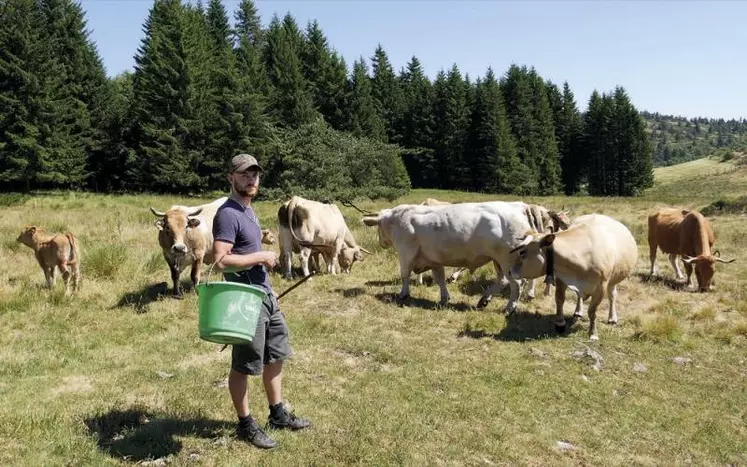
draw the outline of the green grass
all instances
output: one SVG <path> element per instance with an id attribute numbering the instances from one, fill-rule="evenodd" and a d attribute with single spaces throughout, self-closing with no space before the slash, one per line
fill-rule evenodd
<path id="1" fill-rule="evenodd" d="M 231 438 L 235 415 L 223 382 L 229 368 L 230 351 L 197 338 L 197 297 L 187 290 L 183 300 L 172 299 L 168 268 L 160 254 L 150 206 L 162 210 L 175 202 L 193 204 L 211 199 L 50 193 L 26 197 L 6 196 L 0 208 L 0 249 L 7 267 L 0 270 L 0 438 L 1 465 L 125 465 L 164 457 L 173 465 L 299 465 L 398 464 L 537 465 L 746 464 L 747 458 L 744 357 L 747 346 L 744 243 L 747 227 L 741 217 L 731 214 L 711 218 L 722 257 L 737 257 L 737 262 L 716 267 L 717 290 L 704 295 L 676 287 L 666 256 L 658 254 L 659 276 L 650 281 L 645 225 L 647 213 L 659 206 L 701 207 L 724 195 L 747 195 L 745 168 L 701 180 L 702 193 L 694 193 L 681 166 L 657 170 L 657 185 L 637 199 L 573 197 L 525 198 L 551 207 L 571 209 L 572 216 L 598 211 L 619 219 L 632 229 L 639 245 L 639 261 L 633 275 L 619 287 L 619 325 L 606 325 L 607 300 L 600 305 L 599 342 L 588 342 L 588 320 L 569 321 L 569 331 L 560 337 L 555 333 L 553 296 L 521 301 L 517 315 L 504 316 L 505 297 L 495 297 L 486 310 L 474 310 L 482 286 L 495 275 L 487 266 L 450 284 L 451 306 L 437 309 L 438 287 L 412 285 L 410 304 L 400 307 L 389 300 L 401 288 L 395 253 L 379 248 L 374 231 L 363 226 L 358 211 L 340 206 L 356 239 L 375 254 L 353 267 L 352 275 L 315 277 L 283 298 L 280 303 L 289 323 L 295 356 L 285 365 L 284 396 L 298 414 L 313 420 L 312 430 L 298 433 L 272 432 L 282 447 L 266 453 Z M 77 296 L 63 297 L 60 277 L 55 291 L 43 290 L 44 277 L 29 248 L 12 246 L 16 235 L 29 218 L 68 228 L 81 239 L 83 288 Z M 362 202 L 357 206 L 371 210 L 432 197 L 453 201 L 512 198 L 421 189 L 394 203 Z M 263 423 L 268 409 L 259 378 L 250 378 L 251 408 Z M 262 225 L 276 230 L 277 204 L 268 202 L 257 205 Z M 599 369 L 574 354 L 588 347 L 604 357 Z M 271 281 L 279 293 L 293 284 L 274 274 Z M 575 297 L 568 293 L 565 316 L 570 317 Z M 559 451 L 557 441 L 570 442 L 576 449 Z M 675 364 L 675 357 L 690 359 L 688 364 Z"/>

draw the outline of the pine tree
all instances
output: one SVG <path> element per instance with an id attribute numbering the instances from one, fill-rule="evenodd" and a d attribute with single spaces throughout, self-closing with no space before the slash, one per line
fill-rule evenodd
<path id="1" fill-rule="evenodd" d="M 307 25 L 305 44 L 302 53 L 302 63 L 305 77 L 310 87 L 315 107 L 332 127 L 338 129 L 344 128 L 346 121 L 346 96 L 348 91 L 347 68 L 343 60 L 329 49 L 327 40 L 317 22 L 313 21 Z"/>
<path id="2" fill-rule="evenodd" d="M 201 177 L 210 189 L 218 189 L 225 185 L 224 169 L 226 161 L 235 154 L 249 151 L 250 144 L 241 110 L 238 81 L 233 52 L 230 27 L 227 14 L 220 0 L 210 0 L 206 16 L 210 55 L 208 78 L 209 78 L 209 120 L 204 123 L 210 136 L 203 148 L 204 153 L 200 170 Z"/>
<path id="3" fill-rule="evenodd" d="M 439 72 L 434 85 L 434 141 L 435 149 L 434 153 L 438 174 L 438 188 L 457 188 L 467 189 L 471 183 L 469 165 L 465 159 L 465 149 L 468 120 L 468 112 L 466 100 L 466 86 L 455 63 L 446 75 L 443 71 Z"/>
<path id="4" fill-rule="evenodd" d="M 616 181 L 613 193 L 619 196 L 633 196 L 653 185 L 653 172 L 651 158 L 651 151 L 643 120 L 632 104 L 624 88 L 617 86 L 611 99 L 614 109 L 614 126 L 615 136 L 613 140 L 616 146 L 613 154 L 616 156 L 614 167 L 616 171 Z"/>
<path id="5" fill-rule="evenodd" d="M 91 185 L 95 191 L 106 192 L 135 189 L 137 180 L 132 179 L 129 172 L 130 168 L 136 165 L 135 143 L 132 134 L 135 124 L 132 109 L 134 98 L 133 82 L 134 74 L 128 71 L 116 76 L 109 81 L 106 103 L 107 111 L 104 121 L 103 131 L 106 135 L 100 156 L 91 161 L 90 169 L 93 175 Z"/>
<path id="6" fill-rule="evenodd" d="M 266 34 L 261 25 L 260 18 L 253 0 L 241 0 L 239 6 L 234 15 L 235 21 L 234 38 L 237 45 L 235 49 L 237 72 L 242 83 L 242 92 L 248 92 L 261 96 L 268 95 L 270 91 L 270 84 L 262 57 L 262 51 L 266 43 Z"/>
<path id="7" fill-rule="evenodd" d="M 188 104 L 191 111 L 189 116 L 184 116 L 185 136 L 181 142 L 182 149 L 191 153 L 191 165 L 196 168 L 199 186 L 203 188 L 207 186 L 209 170 L 205 170 L 204 164 L 206 160 L 205 148 L 210 145 L 212 138 L 209 128 L 215 117 L 213 108 L 214 100 L 211 75 L 215 66 L 210 36 L 208 30 L 206 12 L 200 0 L 195 5 L 187 4 L 180 6 L 179 12 L 183 29 L 183 45 L 186 67 Z"/>
<path id="8" fill-rule="evenodd" d="M 517 147 L 521 161 L 529 168 L 538 188 L 536 194 L 545 195 L 555 194 L 561 187 L 559 159 L 551 111 L 544 82 L 534 69 L 529 69 L 525 66 L 512 65 L 507 72 L 501 84 L 512 132 L 517 142 Z"/>
<path id="9" fill-rule="evenodd" d="M 405 159 L 405 164 L 414 187 L 433 187 L 436 183 L 432 136 L 433 134 L 432 85 L 424 73 L 419 60 L 414 55 L 405 69 L 401 72 L 399 78 L 404 96 L 404 109 L 398 132 L 402 134 L 402 145 L 410 149 Z"/>
<path id="10" fill-rule="evenodd" d="M 181 18 L 182 8 L 178 0 L 156 0 L 145 23 L 145 36 L 135 58 L 134 107 L 137 127 L 135 136 L 138 146 L 139 159 L 135 168 L 135 175 L 142 189 L 185 192 L 197 186 L 199 182 L 195 165 L 196 155 L 185 147 L 190 135 L 188 125 L 193 112 L 189 100 L 189 77 Z"/>
<path id="11" fill-rule="evenodd" d="M 371 84 L 366 64 L 362 56 L 358 61 L 354 62 L 352 75 L 349 84 L 349 97 L 348 122 L 346 130 L 358 137 L 367 137 L 377 140 L 384 140 L 384 129 L 382 121 L 377 113 L 371 91 Z"/>
<path id="12" fill-rule="evenodd" d="M 534 157 L 538 164 L 539 173 L 538 194 L 543 195 L 553 195 L 558 193 L 562 187 L 560 162 L 553 121 L 553 113 L 549 101 L 545 83 L 533 68 L 529 73 L 532 81 L 533 97 L 534 128 L 536 132 L 534 142 Z"/>
<path id="13" fill-rule="evenodd" d="M 384 123 L 388 142 L 397 142 L 401 141 L 401 137 L 397 132 L 397 123 L 402 118 L 403 108 L 403 99 L 401 90 L 388 57 L 381 44 L 378 44 L 373 57 L 371 58 L 372 64 L 372 92 L 378 115 Z"/>
<path id="14" fill-rule="evenodd" d="M 36 186 L 38 173 L 48 168 L 48 150 L 40 143 L 44 127 L 49 125 L 48 83 L 53 67 L 53 58 L 45 41 L 44 19 L 34 0 L 7 0 L 0 9 L 0 182 L 12 189 L 22 188 L 27 191 Z"/>
<path id="15" fill-rule="evenodd" d="M 281 24 L 277 16 L 273 17 L 267 33 L 267 45 L 264 51 L 266 67 L 273 88 L 270 95 L 269 106 L 276 121 L 282 126 L 294 128 L 312 121 L 317 117 L 311 98 L 308 93 L 308 87 L 302 72 L 299 50 L 303 43 L 301 38 L 300 44 L 293 34 L 293 27 L 287 14 L 285 24 Z"/>
<path id="16" fill-rule="evenodd" d="M 565 194 L 572 195 L 579 191 L 581 181 L 585 178 L 586 167 L 581 157 L 581 143 L 583 135 L 583 123 L 581 115 L 576 105 L 574 95 L 567 82 L 564 82 L 561 106 L 561 110 L 556 125 L 556 133 L 560 158 L 563 185 Z"/>
<path id="17" fill-rule="evenodd" d="M 593 196 L 602 196 L 607 195 L 606 166 L 605 162 L 607 150 L 607 143 L 609 124 L 609 113 L 606 109 L 605 101 L 599 92 L 595 90 L 589 100 L 588 109 L 584 118 L 584 157 L 588 165 L 588 193 Z"/>
<path id="18" fill-rule="evenodd" d="M 261 20 L 257 9 L 253 0 L 241 0 L 237 9 L 234 14 L 235 22 L 234 36 L 238 39 L 245 38 L 250 44 L 259 49 L 261 49 L 266 44 L 266 35 L 261 25 Z"/>
<path id="19" fill-rule="evenodd" d="M 42 143 L 49 150 L 50 166 L 41 176 L 39 180 L 55 186 L 82 187 L 88 177 L 87 167 L 90 163 L 89 158 L 99 156 L 104 136 L 101 130 L 105 111 L 103 107 L 107 90 L 107 82 L 102 62 L 88 36 L 84 14 L 81 6 L 69 0 L 42 0 L 38 4 L 45 19 L 46 42 L 56 62 L 56 71 L 50 78 L 51 117 L 54 122 Z"/>
<path id="20" fill-rule="evenodd" d="M 491 68 L 488 68 L 485 78 L 477 81 L 474 92 L 474 104 L 470 120 L 467 149 L 467 160 L 471 168 L 472 190 L 492 193 L 505 193 L 528 194 L 536 190 L 535 182 L 529 175 L 529 170 L 519 159 L 514 139 L 511 133 L 498 83 Z"/>

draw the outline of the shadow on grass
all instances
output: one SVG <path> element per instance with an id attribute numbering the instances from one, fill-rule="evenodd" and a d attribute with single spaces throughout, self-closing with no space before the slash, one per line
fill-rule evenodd
<path id="1" fill-rule="evenodd" d="M 426 299 L 413 297 L 411 296 L 403 301 L 399 300 L 397 297 L 398 293 L 379 293 L 374 296 L 383 303 L 388 304 L 394 304 L 400 306 L 406 305 L 411 307 L 415 307 L 427 309 L 442 309 L 458 311 L 474 311 L 475 307 L 463 302 L 455 303 L 450 302 L 445 306 L 438 305 L 438 302 Z"/>
<path id="2" fill-rule="evenodd" d="M 673 290 L 686 290 L 686 281 L 678 281 L 672 277 L 665 277 L 657 274 L 650 276 L 648 272 L 639 272 L 634 274 L 642 283 L 655 284 L 662 284 L 668 287 Z"/>
<path id="3" fill-rule="evenodd" d="M 138 314 L 144 313 L 148 311 L 148 307 L 152 302 L 159 301 L 165 298 L 172 298 L 172 286 L 167 281 L 154 284 L 150 284 L 137 291 L 125 293 L 113 308 L 133 307 Z M 190 279 L 182 279 L 180 282 L 182 294 L 193 293 L 194 289 L 193 285 Z"/>
<path id="4" fill-rule="evenodd" d="M 382 280 L 376 280 L 366 281 L 364 285 L 377 287 L 388 286 L 401 285 L 401 279 L 397 278 L 398 279 Z M 415 285 L 417 282 L 411 281 L 411 285 Z"/>
<path id="5" fill-rule="evenodd" d="M 458 337 L 468 337 L 478 339 L 488 337 L 498 341 L 513 342 L 519 342 L 566 337 L 578 331 L 579 327 L 573 328 L 579 318 L 572 316 L 566 316 L 565 330 L 561 333 L 556 330 L 554 322 L 554 315 L 543 315 L 527 312 L 518 311 L 506 316 L 506 326 L 498 332 L 487 331 L 479 326 L 466 325 L 464 329 L 458 333 Z"/>
<path id="6" fill-rule="evenodd" d="M 174 437 L 181 436 L 193 436 L 209 439 L 216 439 L 231 432 L 234 425 L 230 423 L 199 418 L 182 420 L 156 414 L 152 415 L 140 409 L 130 409 L 122 411 L 117 410 L 85 419 L 90 435 L 96 438 L 98 448 L 116 459 L 133 462 L 157 459 L 180 453 L 183 444 Z"/>
<path id="7" fill-rule="evenodd" d="M 355 298 L 360 296 L 365 295 L 366 291 L 363 287 L 354 287 L 352 288 L 344 289 L 340 288 L 334 289 L 334 291 L 341 294 L 346 298 Z"/>
<path id="8" fill-rule="evenodd" d="M 482 296 L 495 282 L 494 278 L 483 277 L 458 283 L 459 291 L 464 294 L 470 296 Z M 509 300 L 511 292 L 510 287 L 507 283 L 500 291 L 497 295 L 493 295 L 493 298 L 500 297 Z"/>

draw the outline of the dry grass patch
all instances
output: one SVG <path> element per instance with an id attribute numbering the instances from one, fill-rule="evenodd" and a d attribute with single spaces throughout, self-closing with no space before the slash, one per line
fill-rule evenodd
<path id="1" fill-rule="evenodd" d="M 744 424 L 744 352 L 747 347 L 746 262 L 742 256 L 747 230 L 742 218 L 729 215 L 712 219 L 721 255 L 739 258 L 734 264 L 718 266 L 716 291 L 702 295 L 678 287 L 665 255 L 658 255 L 659 276 L 650 279 L 644 219 L 649 211 L 668 202 L 685 207 L 704 205 L 719 181 L 734 180 L 734 195 L 747 187 L 735 171 L 703 184 L 706 195 L 674 183 L 656 186 L 649 195 L 635 199 L 572 197 L 526 198 L 550 207 L 571 209 L 574 216 L 598 211 L 620 219 L 633 230 L 641 252 L 634 275 L 619 287 L 619 325 L 607 325 L 607 300 L 598 311 L 600 342 L 588 343 L 588 319 L 570 320 L 576 295 L 568 293 L 565 309 L 569 329 L 561 336 L 554 331 L 554 297 L 543 297 L 541 285 L 533 302 L 522 296 L 517 314 L 503 315 L 507 294 L 496 296 L 485 310 L 474 309 L 481 292 L 495 277 L 492 267 L 484 267 L 448 286 L 452 298 L 448 307 L 438 307 L 439 291 L 435 284 L 411 285 L 412 300 L 400 307 L 390 300 L 401 288 L 396 255 L 379 247 L 374 231 L 363 226 L 358 211 L 341 206 L 356 239 L 375 254 L 353 267 L 352 275 L 317 276 L 281 299 L 295 353 L 285 369 L 284 396 L 300 415 L 313 419 L 314 429 L 301 433 L 273 433 L 283 446 L 275 452 L 263 452 L 233 440 L 231 434 L 235 417 L 225 385 L 231 354 L 197 337 L 197 298 L 190 289 L 182 300 L 171 299 L 170 274 L 160 251 L 149 205 L 162 210 L 175 203 L 195 205 L 213 198 L 47 194 L 36 196 L 0 196 L 0 248 L 10 268 L 0 270 L 0 394 L 0 464 L 128 465 L 160 458 L 174 465 L 260 465 L 437 464 L 459 465 L 656 464 L 744 464 L 747 440 Z M 17 231 L 29 218 L 67 227 L 82 239 L 84 289 L 72 297 L 42 288 L 44 278 L 30 250 L 13 244 Z M 373 211 L 402 202 L 419 203 L 428 196 L 456 202 L 510 197 L 418 190 L 395 203 L 361 202 L 357 206 Z M 250 379 L 251 409 L 263 423 L 267 409 L 259 378 Z M 277 203 L 256 204 L 263 225 L 276 230 Z M 279 293 L 294 283 L 274 274 L 270 280 Z M 592 352 L 602 357 L 596 369 Z"/>

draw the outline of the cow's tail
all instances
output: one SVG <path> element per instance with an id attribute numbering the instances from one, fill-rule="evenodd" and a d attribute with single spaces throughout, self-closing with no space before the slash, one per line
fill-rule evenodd
<path id="1" fill-rule="evenodd" d="M 67 238 L 70 245 L 70 250 L 67 261 L 68 265 L 72 266 L 76 265 L 79 261 L 79 252 L 77 242 L 73 234 L 69 232 L 65 234 Z"/>
<path id="2" fill-rule="evenodd" d="M 310 248 L 313 246 L 310 242 L 304 241 L 298 238 L 293 228 L 293 217 L 298 201 L 298 198 L 294 197 L 289 201 L 287 209 L 288 223 L 288 227 L 293 237 L 300 246 Z"/>

